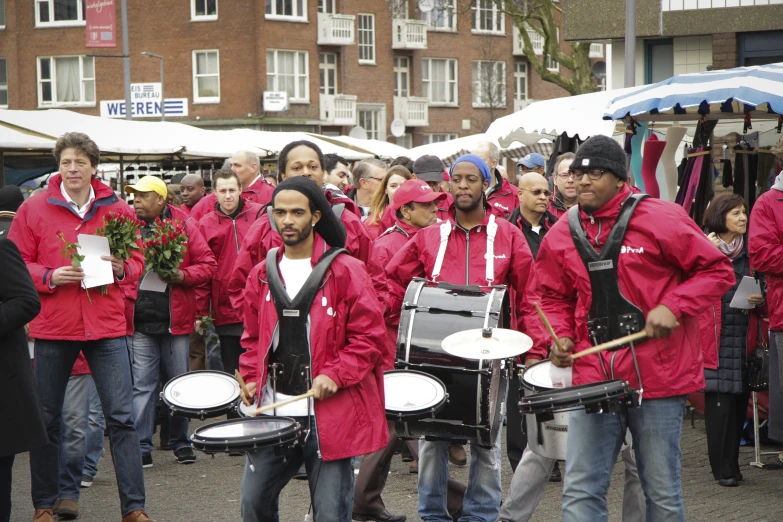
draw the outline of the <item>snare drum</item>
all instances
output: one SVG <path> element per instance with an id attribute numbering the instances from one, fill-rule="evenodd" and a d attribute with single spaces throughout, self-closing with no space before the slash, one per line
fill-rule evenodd
<path id="1" fill-rule="evenodd" d="M 222 421 L 198 428 L 191 437 L 193 447 L 207 454 L 243 452 L 266 447 L 276 447 L 285 448 L 293 446 L 298 440 L 302 431 L 301 427 L 293 418 L 285 417 L 261 416 L 260 417 L 236 419 Z"/>
<path id="2" fill-rule="evenodd" d="M 448 397 L 445 386 L 439 379 L 422 372 L 406 370 L 392 370 L 384 373 L 384 387 L 386 415 L 389 420 L 399 421 L 405 425 L 401 428 L 407 432 L 407 422 L 425 418 L 433 418 L 446 404 Z"/>
<path id="3" fill-rule="evenodd" d="M 201 419 L 218 417 L 231 411 L 235 408 L 240 396 L 240 387 L 235 377 L 223 372 L 205 370 L 186 373 L 171 380 L 164 386 L 161 396 L 163 402 L 171 409 L 171 415 Z"/>
<path id="4" fill-rule="evenodd" d="M 506 361 L 492 360 L 470 360 L 447 354 L 440 344 L 446 336 L 465 330 L 488 327 L 506 328 L 510 324 L 508 294 L 504 286 L 481 287 L 477 286 L 462 287 L 442 283 L 438 284 L 417 278 L 409 284 L 403 302 L 397 344 L 397 368 L 423 372 L 436 378 L 445 385 L 449 400 L 434 417 L 408 422 L 404 432 L 398 431 L 398 435 L 406 438 L 423 436 L 430 439 L 449 440 L 462 440 L 477 438 L 480 446 L 492 446 L 502 423 L 502 405 L 505 401 L 507 388 L 507 374 Z"/>

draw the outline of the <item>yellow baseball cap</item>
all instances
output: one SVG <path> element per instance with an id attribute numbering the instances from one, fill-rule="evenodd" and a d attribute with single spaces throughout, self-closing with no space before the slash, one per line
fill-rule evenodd
<path id="1" fill-rule="evenodd" d="M 126 185 L 124 189 L 126 193 L 149 192 L 155 192 L 165 198 L 167 197 L 167 188 L 165 182 L 158 178 L 153 176 L 147 175 L 138 180 L 138 182 L 134 185 Z"/>

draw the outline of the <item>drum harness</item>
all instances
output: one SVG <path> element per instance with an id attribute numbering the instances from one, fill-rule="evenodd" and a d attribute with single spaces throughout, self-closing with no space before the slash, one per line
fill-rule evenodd
<path id="1" fill-rule="evenodd" d="M 605 244 L 598 253 L 588 239 L 579 217 L 579 206 L 574 206 L 568 212 L 569 229 L 577 251 L 588 272 L 592 291 L 592 301 L 587 324 L 591 340 L 596 345 L 641 331 L 645 326 L 645 319 L 642 310 L 623 296 L 619 288 L 618 263 L 622 248 L 622 244 L 629 222 L 636 207 L 641 201 L 650 196 L 633 194 L 622 203 L 620 212 Z M 630 341 L 629 346 L 639 384 L 639 405 L 642 399 L 643 386 L 634 344 Z M 599 355 L 602 370 L 606 378 L 610 380 L 603 358 Z M 611 380 L 614 379 L 614 361 L 617 351 L 615 350 L 611 358 Z"/>

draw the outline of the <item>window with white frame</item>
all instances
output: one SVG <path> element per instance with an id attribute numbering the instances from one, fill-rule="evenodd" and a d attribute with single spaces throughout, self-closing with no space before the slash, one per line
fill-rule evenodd
<path id="1" fill-rule="evenodd" d="M 193 103 L 220 103 L 219 50 L 202 50 L 200 51 L 193 51 Z"/>
<path id="2" fill-rule="evenodd" d="M 430 29 L 434 30 L 451 31 L 457 32 L 457 17 L 456 0 L 434 0 L 434 8 L 430 11 L 421 13 L 422 19 L 428 23 Z"/>
<path id="3" fill-rule="evenodd" d="M 375 27 L 373 14 L 358 14 L 358 37 L 359 63 L 375 64 Z"/>
<path id="4" fill-rule="evenodd" d="M 396 144 L 404 148 L 409 149 L 413 147 L 413 136 L 407 133 L 400 136 L 396 138 Z"/>
<path id="5" fill-rule="evenodd" d="M 8 108 L 8 83 L 7 79 L 6 58 L 0 58 L 0 108 Z M 0 4 L 2 4 L 1 0 Z"/>
<path id="6" fill-rule="evenodd" d="M 290 102 L 309 103 L 308 51 L 267 50 L 267 91 L 286 91 Z"/>
<path id="7" fill-rule="evenodd" d="M 472 28 L 473 32 L 504 34 L 504 14 L 502 8 L 493 0 L 473 0 L 472 5 Z"/>
<path id="8" fill-rule="evenodd" d="M 358 125 L 362 127 L 366 130 L 368 139 L 372 139 L 384 141 L 386 138 L 385 126 L 386 128 L 385 104 L 357 104 L 357 113 Z"/>
<path id="9" fill-rule="evenodd" d="M 546 66 L 547 70 L 554 72 L 560 72 L 560 63 L 552 58 L 551 54 L 547 54 Z M 556 44 L 559 49 L 560 37 L 560 32 L 559 28 L 556 28 Z"/>
<path id="10" fill-rule="evenodd" d="M 336 14 L 336 0 L 318 0 L 318 12 L 332 14 Z"/>
<path id="11" fill-rule="evenodd" d="M 319 53 L 320 90 L 320 94 L 333 95 L 337 94 L 337 57 L 336 53 Z"/>
<path id="12" fill-rule="evenodd" d="M 514 62 L 514 99 L 521 100 L 528 100 L 527 77 L 527 64 L 523 62 Z"/>
<path id="13" fill-rule="evenodd" d="M 287 19 L 307 21 L 307 0 L 265 0 L 265 18 L 270 19 Z"/>
<path id="14" fill-rule="evenodd" d="M 35 0 L 36 8 L 36 26 L 77 26 L 85 24 L 85 0 Z"/>
<path id="15" fill-rule="evenodd" d="M 213 21 L 218 19 L 217 0 L 191 0 L 191 20 L 196 21 Z"/>
<path id="16" fill-rule="evenodd" d="M 394 79 L 394 91 L 393 96 L 408 97 L 410 92 L 410 59 L 406 56 L 396 56 L 394 59 L 393 69 Z"/>
<path id="17" fill-rule="evenodd" d="M 505 62 L 501 61 L 472 61 L 472 75 L 473 107 L 505 107 L 506 99 Z"/>
<path id="18" fill-rule="evenodd" d="M 58 57 L 39 57 L 37 61 L 39 106 L 46 107 L 95 106 L 95 81 L 94 58 L 85 56 L 60 56 Z"/>
<path id="19" fill-rule="evenodd" d="M 450 105 L 454 106 L 458 105 L 458 97 L 457 74 L 458 65 L 456 59 L 445 59 L 425 58 L 421 61 L 423 66 L 422 73 L 422 79 L 424 95 L 432 105 Z"/>
<path id="20" fill-rule="evenodd" d="M 439 143 L 453 140 L 459 138 L 458 134 L 454 133 L 428 133 L 424 134 L 425 144 Z"/>

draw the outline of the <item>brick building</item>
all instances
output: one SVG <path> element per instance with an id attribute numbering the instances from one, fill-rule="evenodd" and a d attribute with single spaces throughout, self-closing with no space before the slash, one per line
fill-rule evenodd
<path id="1" fill-rule="evenodd" d="M 568 95 L 563 89 L 541 80 L 526 61 L 511 18 L 496 9 L 491 0 L 434 0 L 434 9 L 424 14 L 413 0 L 172 0 L 127 0 L 132 83 L 159 82 L 159 61 L 140 55 L 144 51 L 165 57 L 165 98 L 186 98 L 188 115 L 176 120 L 212 128 L 250 127 L 262 130 L 301 130 L 344 135 L 357 125 L 364 127 L 370 138 L 394 141 L 388 129 L 393 120 L 402 119 L 406 133 L 395 141 L 406 147 L 482 132 L 495 119 L 519 109 L 530 101 Z M 124 99 L 122 60 L 100 55 L 121 54 L 120 1 L 114 2 L 118 26 L 117 49 L 86 49 L 84 0 L 0 0 L 0 107 L 13 109 L 66 108 L 93 115 L 101 114 L 101 101 Z M 288 110 L 283 112 L 264 111 L 263 91 L 287 92 Z M 590 57 L 602 58 L 604 48 L 597 44 Z"/>

